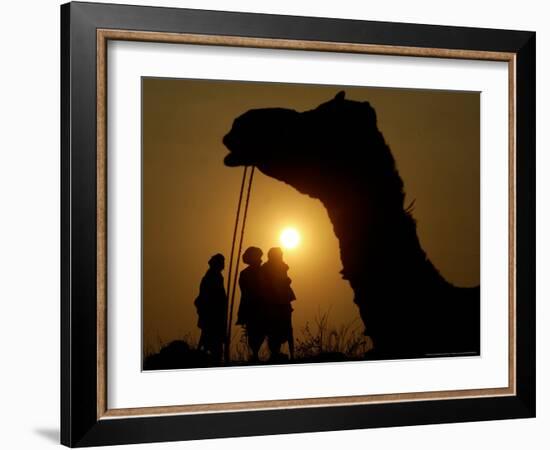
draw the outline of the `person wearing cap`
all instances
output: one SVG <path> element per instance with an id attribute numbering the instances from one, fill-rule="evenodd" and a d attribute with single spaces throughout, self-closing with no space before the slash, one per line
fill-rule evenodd
<path id="1" fill-rule="evenodd" d="M 247 342 L 252 354 L 251 362 L 259 362 L 259 351 L 266 336 L 265 331 L 265 307 L 263 299 L 261 276 L 261 268 L 263 252 L 259 247 L 248 247 L 243 254 L 242 260 L 248 267 L 241 271 L 239 277 L 239 285 L 241 293 L 241 298 L 238 311 L 237 324 L 243 326 L 245 330 L 247 338 Z"/>

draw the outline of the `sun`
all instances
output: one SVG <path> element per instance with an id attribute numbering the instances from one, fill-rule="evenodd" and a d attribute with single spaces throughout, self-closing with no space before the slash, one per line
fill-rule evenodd
<path id="1" fill-rule="evenodd" d="M 283 247 L 287 249 L 293 249 L 297 247 L 300 243 L 301 239 L 299 232 L 294 228 L 288 227 L 283 229 L 280 235 L 280 241 Z"/>

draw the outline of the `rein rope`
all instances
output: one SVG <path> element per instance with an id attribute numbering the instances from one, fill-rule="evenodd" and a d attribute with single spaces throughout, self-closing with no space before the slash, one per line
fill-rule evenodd
<path id="1" fill-rule="evenodd" d="M 251 191 L 255 167 L 252 166 L 249 177 L 241 230 L 237 254 L 235 264 L 235 272 L 233 273 L 233 269 L 234 253 L 239 223 L 240 214 L 243 197 L 244 189 L 246 182 L 248 166 L 244 167 L 237 209 L 231 249 L 227 286 L 227 295 L 230 301 L 226 337 L 224 358 L 226 365 L 230 360 L 230 349 L 235 295 L 241 255 L 246 223 Z M 230 282 L 233 275 L 233 283 Z"/>

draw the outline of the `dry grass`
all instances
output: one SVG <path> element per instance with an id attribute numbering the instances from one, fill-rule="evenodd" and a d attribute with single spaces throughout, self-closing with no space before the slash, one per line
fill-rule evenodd
<path id="1" fill-rule="evenodd" d="M 332 325 L 329 320 L 330 310 L 323 313 L 319 309 L 312 323 L 307 322 L 305 326 L 301 329 L 298 337 L 295 329 L 295 362 L 324 362 L 333 360 L 342 361 L 363 359 L 366 353 L 372 349 L 372 341 L 368 336 L 364 336 L 361 322 L 357 319 L 345 324 L 337 326 Z M 246 365 L 251 357 L 245 331 L 242 327 L 239 331 L 234 331 L 231 347 L 231 365 Z M 186 333 L 178 342 L 186 346 L 188 353 L 182 353 L 180 358 L 196 358 L 201 353 L 197 349 L 197 338 L 190 333 Z M 165 352 L 176 341 L 169 343 L 163 342 L 158 335 L 156 345 L 150 346 L 144 349 L 144 360 L 152 361 L 164 348 Z M 266 362 L 269 358 L 269 352 L 265 341 L 259 352 L 260 360 Z M 282 349 L 288 349 L 287 344 Z"/>
<path id="2" fill-rule="evenodd" d="M 302 337 L 296 340 L 296 350 L 297 358 L 313 358 L 319 355 L 326 354 L 341 354 L 350 359 L 360 359 L 373 347 L 371 339 L 363 334 L 363 328 L 359 320 L 355 320 L 339 326 L 332 326 L 329 322 L 329 311 L 324 313 L 318 312 L 311 326 L 308 321 L 302 331 Z"/>

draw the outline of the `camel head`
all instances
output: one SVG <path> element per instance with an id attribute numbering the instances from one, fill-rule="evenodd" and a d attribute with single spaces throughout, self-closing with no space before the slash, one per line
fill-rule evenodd
<path id="1" fill-rule="evenodd" d="M 379 179 L 382 173 L 394 170 L 394 160 L 377 127 L 376 113 L 369 103 L 345 99 L 345 92 L 340 92 L 334 98 L 312 110 L 302 112 L 281 108 L 269 108 L 249 110 L 234 120 L 232 128 L 222 141 L 230 152 L 223 161 L 229 167 L 253 165 L 266 175 L 292 185 L 299 191 L 315 198 L 326 199 L 327 195 L 335 195 L 335 190 L 356 189 L 355 184 L 372 174 Z"/>

